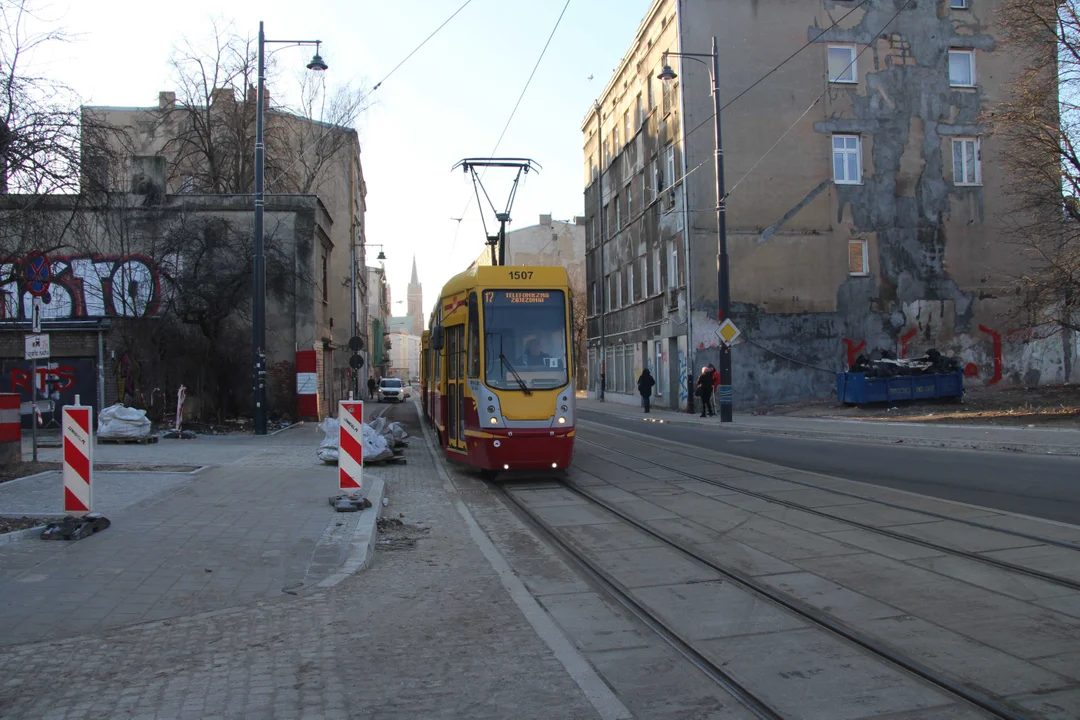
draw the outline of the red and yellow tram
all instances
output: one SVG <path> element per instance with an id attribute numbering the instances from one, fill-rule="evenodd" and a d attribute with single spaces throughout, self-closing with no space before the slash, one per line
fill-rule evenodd
<path id="1" fill-rule="evenodd" d="M 479 266 L 453 277 L 444 287 L 422 339 L 421 396 L 426 419 L 436 431 L 447 459 L 484 470 L 489 476 L 501 471 L 568 468 L 572 460 L 575 430 L 574 371 L 570 346 L 573 299 L 564 267 Z"/>

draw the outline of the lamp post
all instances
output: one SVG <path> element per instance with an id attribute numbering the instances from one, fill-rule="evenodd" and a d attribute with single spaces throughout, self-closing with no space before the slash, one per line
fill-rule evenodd
<path id="1" fill-rule="evenodd" d="M 258 40 L 258 82 L 256 104 L 256 127 L 255 160 L 253 289 L 253 331 L 254 431 L 257 436 L 267 434 L 265 346 L 265 269 L 264 246 L 264 121 L 265 44 L 314 45 L 317 51 L 306 67 L 310 70 L 322 71 L 328 68 L 319 53 L 321 41 L 287 40 L 265 40 L 264 25 L 260 20 Z"/>
<path id="2" fill-rule="evenodd" d="M 721 107 L 718 81 L 719 67 L 718 41 L 714 35 L 712 39 L 712 50 L 711 54 L 668 52 L 664 54 L 663 68 L 657 77 L 666 83 L 678 77 L 667 62 L 667 55 L 685 57 L 706 64 L 701 58 L 711 58 L 710 70 L 714 111 L 716 198 L 718 245 L 717 268 L 718 319 L 721 323 L 730 316 L 730 298 L 729 265 L 726 232 L 726 196 L 724 178 L 724 163 L 721 126 Z M 730 346 L 721 342 L 719 362 L 721 381 L 719 392 L 721 422 L 732 422 L 732 367 Z M 688 332 L 687 345 L 692 364 L 692 339 Z M 691 313 L 690 300 L 688 296 L 688 320 Z"/>

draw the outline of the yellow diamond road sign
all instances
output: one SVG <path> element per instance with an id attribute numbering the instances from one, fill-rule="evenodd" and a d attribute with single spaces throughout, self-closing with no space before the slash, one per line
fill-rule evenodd
<path id="1" fill-rule="evenodd" d="M 718 330 L 717 333 L 720 338 L 726 345 L 730 345 L 741 335 L 740 331 L 730 319 L 726 319 L 721 325 Z"/>

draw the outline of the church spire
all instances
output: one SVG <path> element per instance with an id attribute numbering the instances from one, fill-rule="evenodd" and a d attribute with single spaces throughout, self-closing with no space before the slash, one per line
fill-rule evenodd
<path id="1" fill-rule="evenodd" d="M 415 254 L 413 258 L 412 269 L 412 273 L 410 283 L 412 285 L 419 285 L 418 275 Z"/>

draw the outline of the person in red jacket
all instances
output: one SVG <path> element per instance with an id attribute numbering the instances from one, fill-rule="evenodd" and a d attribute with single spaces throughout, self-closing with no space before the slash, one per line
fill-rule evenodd
<path id="1" fill-rule="evenodd" d="M 709 363 L 707 367 L 713 374 L 713 395 L 710 399 L 710 415 L 715 416 L 715 408 L 716 398 L 718 394 L 720 383 L 721 383 L 720 374 L 713 364 Z"/>

